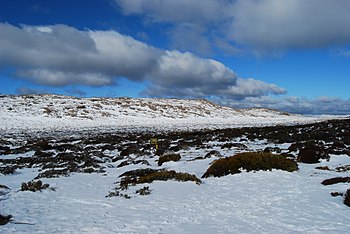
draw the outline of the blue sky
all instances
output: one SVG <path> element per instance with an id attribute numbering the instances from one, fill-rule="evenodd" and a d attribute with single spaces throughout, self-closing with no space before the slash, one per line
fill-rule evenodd
<path id="1" fill-rule="evenodd" d="M 345 0 L 294 0 L 290 1 L 272 0 L 131 0 L 86 0 L 65 1 L 43 0 L 3 0 L 0 9 L 0 93 L 7 94 L 52 93 L 79 96 L 107 96 L 199 98 L 206 98 L 221 104 L 237 107 L 266 107 L 298 113 L 317 114 L 350 114 L 350 75 L 350 2 Z"/>

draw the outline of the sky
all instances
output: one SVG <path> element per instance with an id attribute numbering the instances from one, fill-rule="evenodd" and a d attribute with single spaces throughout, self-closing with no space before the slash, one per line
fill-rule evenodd
<path id="1" fill-rule="evenodd" d="M 46 0 L 2 0 L 0 4 L 0 94 L 23 94 L 52 93 L 82 97 L 100 96 L 105 97 L 151 97 L 208 99 L 220 104 L 237 108 L 263 107 L 304 114 L 350 114 L 350 1 L 346 0 L 151 0 L 80 0 L 68 1 Z"/>

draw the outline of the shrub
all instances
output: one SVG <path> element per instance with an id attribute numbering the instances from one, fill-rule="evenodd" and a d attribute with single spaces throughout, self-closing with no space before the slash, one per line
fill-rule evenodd
<path id="1" fill-rule="evenodd" d="M 159 170 L 148 168 L 145 169 L 139 169 L 125 172 L 118 177 L 122 177 L 119 187 L 115 188 L 115 191 L 110 192 L 106 197 L 121 196 L 121 197 L 130 198 L 127 194 L 120 192 L 128 190 L 129 186 L 134 186 L 138 184 L 151 183 L 156 180 L 167 181 L 167 180 L 186 181 L 192 181 L 199 185 L 202 181 L 194 175 L 188 173 L 184 173 L 173 171 L 174 170 L 168 171 L 163 169 Z M 142 188 L 137 190 L 136 189 L 136 194 L 145 195 L 149 195 L 152 191 L 146 186 Z"/>
<path id="2" fill-rule="evenodd" d="M 157 170 L 148 168 L 146 169 L 139 169 L 123 173 L 120 177 L 123 177 L 120 183 L 121 188 L 127 188 L 130 184 L 133 185 L 145 183 L 150 183 L 156 180 L 160 180 L 164 181 L 168 180 L 173 179 L 177 181 L 191 181 L 195 182 L 199 185 L 202 181 L 195 176 L 188 173 L 184 173 L 178 172 L 171 170 L 172 171 L 162 170 Z"/>
<path id="3" fill-rule="evenodd" d="M 344 204 L 350 207 L 350 189 L 348 189 L 345 195 L 344 202 Z"/>
<path id="4" fill-rule="evenodd" d="M 336 171 L 339 172 L 345 172 L 350 170 L 350 165 L 343 165 L 345 166 L 340 166 L 335 168 Z"/>
<path id="5" fill-rule="evenodd" d="M 324 148 L 323 145 L 317 142 L 306 142 L 304 147 L 299 151 L 298 157 L 298 161 L 305 163 L 311 164 L 320 162 L 320 159 L 325 159 L 329 160 L 330 156 L 329 155 Z"/>
<path id="6" fill-rule="evenodd" d="M 33 191 L 31 192 L 42 191 L 40 190 L 45 189 L 49 188 L 49 184 L 43 184 L 41 180 L 37 180 L 39 181 L 30 181 L 26 183 L 23 182 L 21 186 L 21 191 Z"/>
<path id="7" fill-rule="evenodd" d="M 159 167 L 160 166 L 164 163 L 166 162 L 173 161 L 175 162 L 180 160 L 181 158 L 182 157 L 178 154 L 167 154 L 169 155 L 165 155 L 159 158 L 158 163 Z"/>
<path id="8" fill-rule="evenodd" d="M 298 167 L 296 162 L 283 156 L 276 154 L 256 152 L 245 152 L 247 153 L 242 153 L 229 157 L 216 160 L 208 169 L 202 178 L 206 178 L 210 176 L 218 177 L 227 175 L 232 174 L 240 173 L 242 168 L 248 171 L 268 170 L 277 169 L 285 170 L 290 172 L 298 170 Z"/>
<path id="9" fill-rule="evenodd" d="M 0 167 L 0 173 L 5 175 L 14 174 L 17 168 L 16 166 L 6 166 L 4 167 Z"/>
<path id="10" fill-rule="evenodd" d="M 146 186 L 136 191 L 136 193 L 145 196 L 143 195 L 147 195 L 151 194 L 151 191 L 148 186 Z"/>
<path id="11" fill-rule="evenodd" d="M 330 168 L 327 166 L 318 166 L 320 167 L 315 167 L 315 169 L 320 170 L 325 170 L 330 171 Z"/>
<path id="12" fill-rule="evenodd" d="M 9 215 L 5 216 L 0 214 L 0 225 L 5 225 L 9 222 L 11 221 L 12 215 Z"/>
<path id="13" fill-rule="evenodd" d="M 160 171 L 156 171 L 150 174 L 140 177 L 137 181 L 137 183 L 151 183 L 156 180 L 166 181 L 169 180 L 173 179 L 177 181 L 183 181 L 181 182 L 192 181 L 196 183 L 196 184 L 200 184 L 201 182 L 200 178 L 199 180 L 195 175 L 192 175 L 188 173 L 177 172 L 172 170 L 171 171 L 161 170 Z"/>
<path id="14" fill-rule="evenodd" d="M 350 177 L 337 177 L 333 178 L 324 180 L 321 184 L 326 185 L 331 185 L 339 183 L 350 183 Z"/>

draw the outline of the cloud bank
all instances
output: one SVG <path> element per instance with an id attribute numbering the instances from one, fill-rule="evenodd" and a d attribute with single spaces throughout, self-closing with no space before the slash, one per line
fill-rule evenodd
<path id="1" fill-rule="evenodd" d="M 169 23 L 173 25 L 171 36 L 175 44 L 181 48 L 186 47 L 178 37 L 187 31 L 191 33 L 189 42 L 195 41 L 208 45 L 212 45 L 226 53 L 240 53 L 241 49 L 250 49 L 256 52 L 272 52 L 287 50 L 293 48 L 318 48 L 350 45 L 350 31 L 347 27 L 350 23 L 350 1 L 344 0 L 292 0 L 288 1 L 274 0 L 190 0 L 165 1 L 155 0 L 114 0 L 125 15 L 142 15 L 148 23 Z M 192 48 L 198 52 L 206 52 L 210 50 L 204 47 Z"/>
<path id="2" fill-rule="evenodd" d="M 302 98 L 287 96 L 278 98 L 269 96 L 263 96 L 261 97 L 248 97 L 242 100 L 238 100 L 230 99 L 232 100 L 217 99 L 216 102 L 225 105 L 237 108 L 256 108 L 254 107 L 268 108 L 285 111 L 290 113 L 307 114 L 329 114 L 350 115 L 350 99 L 344 99 L 328 97 L 320 97 L 312 99 L 306 98 Z"/>
<path id="3" fill-rule="evenodd" d="M 216 60 L 202 58 L 190 53 L 184 53 L 177 51 L 161 50 L 114 31 L 81 31 L 65 25 L 33 26 L 26 25 L 19 27 L 4 23 L 0 23 L 0 62 L 1 66 L 14 68 L 16 77 L 28 80 L 41 85 L 57 87 L 62 87 L 72 85 L 101 86 L 113 85 L 117 83 L 119 78 L 124 78 L 138 82 L 143 82 L 148 84 L 142 94 L 149 96 L 196 97 L 200 98 L 215 97 L 226 97 L 237 98 L 261 96 L 271 94 L 283 94 L 287 91 L 275 85 L 252 79 L 241 79 L 232 70 Z"/>

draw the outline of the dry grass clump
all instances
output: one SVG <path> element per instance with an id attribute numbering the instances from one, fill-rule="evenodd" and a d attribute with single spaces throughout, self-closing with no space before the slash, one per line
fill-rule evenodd
<path id="1" fill-rule="evenodd" d="M 161 169 L 163 170 L 156 170 L 148 168 L 146 169 L 136 169 L 138 170 L 129 171 L 121 175 L 122 179 L 120 183 L 121 188 L 126 188 L 130 185 L 133 185 L 147 183 L 152 183 L 152 182 L 157 180 L 162 181 L 173 180 L 185 182 L 188 181 L 192 181 L 200 185 L 201 181 L 201 180 L 194 175 L 188 174 L 190 173 L 177 172 L 173 170 L 168 171 L 168 170 Z"/>
<path id="2" fill-rule="evenodd" d="M 350 189 L 348 189 L 345 194 L 344 200 L 344 204 L 350 207 Z"/>
<path id="3" fill-rule="evenodd" d="M 166 162 L 173 161 L 175 162 L 180 160 L 181 158 L 182 157 L 178 154 L 169 154 L 167 155 L 161 156 L 158 161 L 158 165 L 160 166 L 164 163 Z"/>
<path id="4" fill-rule="evenodd" d="M 281 155 L 277 154 L 266 153 L 256 152 L 246 152 L 244 153 L 240 153 L 236 155 L 229 157 L 216 160 L 208 169 L 202 178 L 206 178 L 212 176 L 217 177 L 224 176 L 229 174 L 233 174 L 240 173 L 242 169 L 248 171 L 253 171 L 279 169 L 291 172 L 298 170 L 297 164 L 294 160 L 288 159 Z"/>
<path id="5" fill-rule="evenodd" d="M 172 170 L 168 171 L 163 169 L 159 170 L 149 168 L 144 169 L 139 169 L 126 172 L 119 176 L 122 177 L 118 187 L 114 191 L 110 192 L 106 197 L 112 197 L 116 196 L 123 197 L 128 199 L 131 198 L 126 192 L 130 186 L 135 186 L 139 184 L 150 183 L 157 180 L 162 181 L 173 180 L 185 182 L 188 181 L 192 181 L 199 185 L 202 181 L 194 175 L 187 173 L 177 172 Z M 143 187 L 143 188 L 136 190 L 135 194 L 144 195 L 150 195 L 151 191 L 148 186 Z"/>
<path id="6" fill-rule="evenodd" d="M 178 172 L 171 170 L 172 171 L 160 170 L 144 176 L 140 177 L 137 182 L 141 184 L 144 183 L 151 183 L 156 180 L 165 181 L 170 180 L 174 180 L 182 182 L 191 181 L 195 182 L 196 184 L 200 184 L 201 182 L 201 180 L 194 175 L 187 173 Z"/>
<path id="7" fill-rule="evenodd" d="M 39 181 L 30 181 L 26 183 L 24 181 L 21 185 L 21 191 L 33 191 L 31 192 L 42 191 L 40 190 L 45 189 L 49 188 L 49 184 L 43 184 L 41 180 L 37 180 Z"/>

